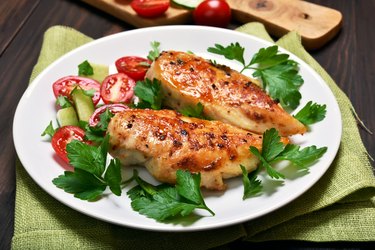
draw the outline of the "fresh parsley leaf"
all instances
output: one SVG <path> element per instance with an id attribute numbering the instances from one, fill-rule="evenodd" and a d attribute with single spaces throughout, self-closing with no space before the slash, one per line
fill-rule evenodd
<path id="1" fill-rule="evenodd" d="M 111 159 L 111 160 L 105 173 L 104 178 L 104 179 L 112 192 L 116 195 L 120 196 L 121 194 L 121 180 L 122 182 L 121 173 L 121 164 L 119 160 L 117 159 Z"/>
<path id="2" fill-rule="evenodd" d="M 149 108 L 157 110 L 161 109 L 163 96 L 161 90 L 161 82 L 157 79 L 155 79 L 151 80 L 147 78 L 143 81 L 137 81 L 134 91 L 135 95 L 140 99 L 140 102 L 135 106 L 138 108 Z"/>
<path id="3" fill-rule="evenodd" d="M 279 64 L 268 68 L 262 69 L 256 69 L 252 76 L 261 78 L 263 84 L 263 88 L 266 89 L 271 97 L 276 100 L 279 100 L 282 106 L 287 107 L 293 109 L 297 108 L 300 102 L 301 97 L 301 93 L 299 92 L 299 88 L 303 83 L 303 79 L 298 73 L 295 66 L 288 64 Z"/>
<path id="4" fill-rule="evenodd" d="M 78 66 L 78 75 L 81 76 L 89 76 L 94 74 L 93 68 L 87 60 L 84 61 L 80 64 Z"/>
<path id="5" fill-rule="evenodd" d="M 297 166 L 301 168 L 306 168 L 322 156 L 327 151 L 327 147 L 318 148 L 314 145 L 305 148 L 300 150 L 300 146 L 292 144 L 285 145 L 281 142 L 281 138 L 278 133 L 276 129 L 272 128 L 272 129 L 265 131 L 263 135 L 262 148 L 262 153 L 256 147 L 250 146 L 249 151 L 254 155 L 260 160 L 260 167 L 265 168 L 269 176 L 276 179 L 285 178 L 282 174 L 278 172 L 273 168 L 271 164 L 282 160 L 286 160 L 291 162 Z"/>
<path id="6" fill-rule="evenodd" d="M 291 144 L 287 144 L 283 152 L 274 159 L 274 161 L 287 160 L 299 167 L 305 169 L 310 165 L 313 163 L 318 159 L 327 151 L 327 147 L 317 148 L 316 146 L 312 146 L 306 147 L 300 150 L 300 146 Z"/>
<path id="7" fill-rule="evenodd" d="M 152 49 L 149 53 L 147 57 L 149 60 L 154 61 L 160 54 L 159 45 L 160 47 L 160 42 L 154 41 L 150 43 Z"/>
<path id="8" fill-rule="evenodd" d="M 260 167 L 261 167 L 265 168 L 267 173 L 271 178 L 278 179 L 285 179 L 285 176 L 274 169 L 264 157 L 263 154 L 263 149 L 261 154 L 258 149 L 256 147 L 250 146 L 250 152 L 257 157 L 260 161 Z"/>
<path id="9" fill-rule="evenodd" d="M 94 200 L 103 193 L 107 185 L 101 181 L 93 174 L 81 169 L 75 169 L 74 173 L 70 171 L 65 171 L 64 174 L 59 176 L 52 181 L 57 187 L 62 189 L 66 192 L 74 194 L 74 197 L 84 200 Z"/>
<path id="10" fill-rule="evenodd" d="M 155 186 L 145 181 L 139 177 L 137 171 L 136 174 L 134 177 L 134 178 L 143 191 L 151 196 L 155 195 L 158 191 L 158 188 Z"/>
<path id="11" fill-rule="evenodd" d="M 88 96 L 91 97 L 93 97 L 97 90 L 93 89 L 90 89 L 86 90 L 82 89 L 83 93 Z"/>
<path id="12" fill-rule="evenodd" d="M 258 170 L 259 168 L 249 173 L 248 172 L 246 168 L 242 165 L 240 165 L 242 172 L 242 180 L 244 188 L 243 199 L 244 200 L 248 198 L 256 196 L 260 194 L 262 190 L 261 180 L 257 179 Z"/>
<path id="13" fill-rule="evenodd" d="M 99 121 L 97 125 L 95 126 L 99 128 L 104 132 L 107 130 L 108 126 L 109 123 L 114 115 L 111 111 L 107 108 L 104 112 L 99 115 Z"/>
<path id="14" fill-rule="evenodd" d="M 267 162 L 271 161 L 281 153 L 284 149 L 284 145 L 281 141 L 281 137 L 279 135 L 277 130 L 273 128 L 264 132 L 262 142 L 262 155 Z"/>
<path id="15" fill-rule="evenodd" d="M 57 129 L 54 129 L 52 121 L 50 121 L 50 122 L 43 132 L 42 132 L 41 136 L 49 135 L 50 137 L 54 137 L 53 136 L 55 133 Z"/>
<path id="16" fill-rule="evenodd" d="M 140 185 L 138 185 L 130 189 L 127 193 L 128 196 L 132 201 L 137 199 L 140 198 L 147 196 L 147 194 L 142 188 Z"/>
<path id="17" fill-rule="evenodd" d="M 305 125 L 310 125 L 320 121 L 324 119 L 326 114 L 326 104 L 322 105 L 309 101 L 294 117 L 298 120 Z"/>
<path id="18" fill-rule="evenodd" d="M 67 144 L 66 148 L 69 161 L 72 166 L 76 169 L 81 169 L 100 177 L 105 170 L 106 156 L 103 155 L 101 151 L 101 147 L 92 146 L 77 140 L 73 140 Z"/>
<path id="19" fill-rule="evenodd" d="M 82 141 L 74 140 L 67 144 L 67 152 L 70 163 L 74 168 L 74 172 L 67 171 L 53 180 L 53 183 L 58 187 L 63 189 L 69 193 L 73 193 L 75 197 L 85 200 L 93 200 L 98 198 L 103 193 L 108 185 L 110 189 L 115 195 L 121 195 L 121 166 L 120 161 L 116 159 L 112 159 L 107 167 L 106 167 L 109 142 L 109 137 L 107 134 L 99 147 L 88 145 Z"/>
<path id="20" fill-rule="evenodd" d="M 139 177 L 135 178 L 139 185 L 136 186 L 127 192 L 128 196 L 132 200 L 131 205 L 134 210 L 150 218 L 152 218 L 158 221 L 163 221 L 170 218 L 178 216 L 186 216 L 192 213 L 197 208 L 207 209 L 211 214 L 215 214 L 204 203 L 203 197 L 200 191 L 200 174 L 192 174 L 186 171 L 178 170 L 176 174 L 177 182 L 176 186 L 165 185 L 154 186 L 146 182 Z"/>
<path id="21" fill-rule="evenodd" d="M 289 55 L 285 54 L 278 54 L 278 46 L 274 45 L 276 46 L 271 46 L 266 48 L 262 48 L 255 54 L 253 56 L 249 64 L 250 65 L 258 64 L 259 68 L 262 69 L 271 67 L 284 62 L 289 58 Z"/>
<path id="22" fill-rule="evenodd" d="M 236 44 L 232 43 L 228 46 L 225 47 L 219 44 L 215 44 L 215 47 L 209 47 L 207 50 L 207 51 L 215 54 L 222 55 L 226 58 L 230 60 L 235 60 L 239 62 L 243 65 L 245 65 L 244 54 L 245 47 L 244 49 L 238 42 L 234 43 Z"/>
<path id="23" fill-rule="evenodd" d="M 148 199 L 144 197 L 133 200 L 131 203 L 132 208 L 142 214 L 150 218 L 152 218 L 158 221 L 164 221 L 167 219 L 174 217 L 178 215 L 185 216 L 189 215 L 197 207 L 193 204 L 183 203 L 173 198 L 173 194 L 175 193 L 175 189 L 171 188 L 161 190 L 158 194 L 154 195 L 152 199 Z"/>
<path id="24" fill-rule="evenodd" d="M 111 119 L 114 115 L 112 114 L 108 108 L 104 111 L 104 112 L 99 115 L 99 122 L 94 126 L 89 126 L 89 124 L 86 124 L 85 129 L 85 139 L 99 144 L 103 141 L 105 133 L 106 133 L 108 126 L 109 123 Z"/>
<path id="25" fill-rule="evenodd" d="M 64 108 L 71 107 L 72 105 L 70 101 L 66 96 L 60 95 L 59 95 L 56 100 L 56 104 L 62 108 Z"/>
<path id="26" fill-rule="evenodd" d="M 282 106 L 294 109 L 298 107 L 301 97 L 299 90 L 299 87 L 303 84 L 303 80 L 299 73 L 298 63 L 289 59 L 289 55 L 278 52 L 278 46 L 271 46 L 266 48 L 262 48 L 255 54 L 247 65 L 244 59 L 244 48 L 237 41 L 236 43 L 232 43 L 226 47 L 216 43 L 214 47 L 207 48 L 209 52 L 221 55 L 230 60 L 235 60 L 241 63 L 243 66 L 241 73 L 246 69 L 250 69 L 254 70 L 253 76 L 262 80 L 263 85 L 263 89 L 265 89 L 274 100 L 279 100 Z"/>
<path id="27" fill-rule="evenodd" d="M 203 119 L 207 119 L 204 115 L 203 113 L 204 107 L 199 101 L 196 106 L 188 106 L 178 111 L 183 115 L 189 117 L 193 117 Z"/>
<path id="28" fill-rule="evenodd" d="M 201 178 L 200 173 L 193 174 L 187 171 L 177 170 L 176 177 L 176 183 L 177 181 L 176 188 L 178 194 L 197 205 L 200 209 L 201 208 L 208 210 L 211 214 L 215 214 L 205 205 L 204 199 L 201 193 L 200 186 Z"/>

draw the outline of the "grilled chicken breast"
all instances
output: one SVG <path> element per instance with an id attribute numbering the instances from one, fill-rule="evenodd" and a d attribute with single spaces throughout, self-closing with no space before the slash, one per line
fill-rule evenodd
<path id="1" fill-rule="evenodd" d="M 306 127 L 283 109 L 277 102 L 273 100 L 250 78 L 240 73 L 225 66 L 215 65 L 207 60 L 192 54 L 175 51 L 164 51 L 153 63 L 145 76 L 150 79 L 156 78 L 161 81 L 163 93 L 166 97 L 165 104 L 173 109 L 180 110 L 187 106 L 194 106 L 199 102 L 204 105 L 204 115 L 212 119 L 231 124 L 250 131 L 261 134 L 272 127 L 277 129 L 281 135 L 286 136 L 297 134 L 302 134 L 306 131 Z"/>
<path id="2" fill-rule="evenodd" d="M 124 166 L 144 165 L 153 176 L 161 182 L 175 183 L 177 169 L 189 170 L 194 173 L 201 173 L 201 186 L 214 190 L 224 190 L 226 186 L 222 180 L 242 174 L 240 164 L 246 167 L 249 172 L 255 169 L 259 160 L 249 152 L 249 146 L 253 146 L 261 150 L 262 137 L 220 121 L 210 121 L 186 117 L 172 110 L 147 110 L 132 109 L 116 114 L 111 120 L 107 130 L 110 136 L 110 154 L 120 160 Z M 283 142 L 288 142 L 285 137 Z"/>

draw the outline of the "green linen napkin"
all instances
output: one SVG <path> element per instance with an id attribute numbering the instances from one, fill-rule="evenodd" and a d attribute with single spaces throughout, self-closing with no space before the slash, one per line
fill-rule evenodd
<path id="1" fill-rule="evenodd" d="M 17 181 L 15 217 L 15 229 L 12 245 L 14 249 L 112 249 L 122 248 L 127 249 L 204 249 L 222 246 L 237 239 L 249 241 L 294 240 L 317 241 L 375 241 L 375 181 L 367 155 L 359 134 L 351 103 L 330 77 L 304 49 L 298 34 L 291 32 L 279 40 L 277 44 L 297 55 L 320 74 L 334 93 L 341 109 L 343 122 L 343 134 L 340 148 L 336 158 L 326 174 L 308 191 L 296 200 L 272 213 L 244 223 L 224 228 L 200 232 L 178 233 L 145 231 L 114 225 L 91 218 L 67 207 L 57 201 L 42 190 L 28 175 L 18 160 L 16 165 Z M 92 40 L 92 39 L 68 27 L 55 26 L 46 31 L 40 56 L 32 74 L 31 80 L 53 61 L 69 51 Z M 262 25 L 258 23 L 252 23 L 239 27 L 238 31 L 248 33 L 272 41 Z"/>

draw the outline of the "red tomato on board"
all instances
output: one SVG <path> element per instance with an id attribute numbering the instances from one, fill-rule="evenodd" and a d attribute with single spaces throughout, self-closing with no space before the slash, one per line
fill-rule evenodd
<path id="1" fill-rule="evenodd" d="M 104 105 L 94 111 L 89 120 L 89 126 L 91 126 L 93 127 L 97 125 L 100 120 L 100 114 L 102 114 L 108 108 L 111 113 L 114 114 L 129 109 L 129 107 L 123 104 L 117 103 L 115 104 L 110 104 Z"/>
<path id="2" fill-rule="evenodd" d="M 79 127 L 75 126 L 63 126 L 56 131 L 51 140 L 51 143 L 54 150 L 59 157 L 67 163 L 69 164 L 69 160 L 67 156 L 66 145 L 74 139 L 81 141 L 84 141 L 84 137 L 85 133 L 84 130 Z"/>
<path id="3" fill-rule="evenodd" d="M 151 18 L 159 16 L 166 12 L 170 5 L 170 1 L 168 0 L 133 0 L 130 4 L 133 10 L 139 15 L 143 17 Z"/>
<path id="4" fill-rule="evenodd" d="M 132 99 L 134 92 L 135 81 L 124 73 L 117 73 L 108 76 L 103 80 L 100 91 L 101 96 L 105 104 L 118 103 L 129 103 Z"/>
<path id="5" fill-rule="evenodd" d="M 116 60 L 115 65 L 119 73 L 124 73 L 133 79 L 134 81 L 143 80 L 148 69 L 150 64 L 152 63 L 151 61 L 145 58 L 134 56 L 126 56 L 120 58 Z"/>
<path id="6" fill-rule="evenodd" d="M 94 105 L 95 105 L 99 102 L 100 98 L 100 83 L 95 80 L 88 78 L 77 76 L 67 76 L 62 78 L 61 78 L 54 82 L 52 88 L 53 86 L 53 91 L 56 98 L 61 95 L 65 96 L 70 99 L 72 99 L 70 95 L 72 91 L 75 87 L 80 86 L 83 90 L 87 90 L 94 89 L 95 91 L 94 95 L 92 98 Z"/>
<path id="7" fill-rule="evenodd" d="M 199 4 L 193 12 L 193 17 L 196 24 L 201 25 L 220 27 L 227 27 L 230 22 L 231 18 L 231 8 L 225 0 L 205 0 Z"/>

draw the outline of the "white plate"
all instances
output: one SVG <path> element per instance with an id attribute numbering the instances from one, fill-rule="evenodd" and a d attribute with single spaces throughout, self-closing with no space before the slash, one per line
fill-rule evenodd
<path id="1" fill-rule="evenodd" d="M 92 62 L 112 65 L 117 58 L 126 55 L 146 56 L 151 48 L 150 42 L 159 41 L 163 50 L 171 49 L 185 51 L 189 50 L 197 54 L 226 64 L 238 70 L 240 65 L 233 62 L 207 52 L 207 47 L 213 47 L 215 43 L 226 45 L 237 41 L 246 48 L 245 52 L 247 61 L 261 48 L 273 45 L 268 42 L 252 36 L 229 30 L 208 27 L 190 26 L 166 26 L 133 30 L 102 38 L 76 49 L 60 58 L 40 74 L 26 91 L 20 101 L 15 114 L 13 130 L 15 148 L 24 167 L 37 184 L 53 197 L 70 207 L 85 214 L 112 223 L 142 229 L 164 231 L 191 231 L 216 228 L 246 221 L 264 215 L 281 207 L 298 197 L 319 180 L 329 167 L 337 152 L 340 143 L 341 133 L 341 116 L 336 100 L 324 81 L 306 64 L 294 55 L 290 57 L 300 63 L 300 72 L 305 82 L 301 89 L 302 96 L 301 107 L 310 100 L 318 103 L 327 105 L 327 117 L 322 121 L 312 126 L 310 132 L 303 136 L 296 136 L 291 139 L 303 147 L 313 145 L 320 147 L 327 146 L 328 150 L 325 154 L 317 163 L 310 167 L 309 173 L 297 172 L 295 168 L 288 167 L 281 170 L 288 178 L 282 183 L 268 179 L 264 180 L 264 193 L 258 197 L 242 200 L 243 189 L 240 177 L 226 182 L 230 185 L 225 193 L 204 192 L 206 204 L 215 212 L 216 216 L 211 216 L 204 211 L 197 210 L 197 214 L 204 216 L 196 220 L 188 219 L 179 221 L 182 223 L 159 223 L 152 219 L 147 218 L 131 210 L 129 199 L 125 193 L 128 189 L 126 188 L 121 197 L 110 195 L 96 202 L 82 201 L 54 186 L 51 181 L 64 171 L 51 146 L 47 139 L 40 136 L 42 132 L 51 120 L 55 121 L 56 117 L 55 100 L 51 86 L 53 82 L 59 78 L 67 75 L 76 74 L 78 64 L 87 59 Z M 146 171 L 141 171 L 140 175 L 148 180 L 153 180 Z M 280 48 L 283 53 L 287 52 Z"/>

